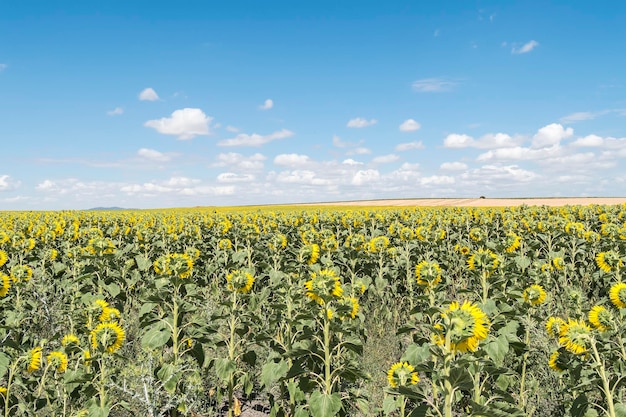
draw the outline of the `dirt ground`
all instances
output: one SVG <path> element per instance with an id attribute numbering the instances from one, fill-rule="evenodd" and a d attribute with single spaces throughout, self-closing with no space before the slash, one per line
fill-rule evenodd
<path id="1" fill-rule="evenodd" d="M 626 203 L 626 197 L 580 197 L 578 198 L 443 198 L 421 199 L 404 199 L 370 200 L 319 203 L 303 204 L 301 205 L 354 206 L 379 206 L 400 207 L 421 206 L 450 207 L 500 207 L 525 205 L 532 206 L 543 206 L 588 205 L 616 205 Z"/>

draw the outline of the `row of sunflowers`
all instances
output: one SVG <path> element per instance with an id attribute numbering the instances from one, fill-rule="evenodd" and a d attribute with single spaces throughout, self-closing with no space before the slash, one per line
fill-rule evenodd
<path id="1" fill-rule="evenodd" d="M 626 206 L 573 206 L 558 208 L 521 206 L 501 209 L 441 208 L 262 208 L 100 212 L 17 212 L 0 214 L 0 408 L 4 416 L 238 416 L 250 409 L 273 416 L 503 416 L 626 416 L 624 319 L 626 312 L 626 283 L 621 281 L 626 249 Z"/>

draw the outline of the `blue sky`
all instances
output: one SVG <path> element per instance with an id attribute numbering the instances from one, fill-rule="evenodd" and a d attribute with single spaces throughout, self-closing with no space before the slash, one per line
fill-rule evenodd
<path id="1" fill-rule="evenodd" d="M 48 210 L 114 206 L 139 208 L 308 202 L 380 198 L 468 197 L 626 196 L 626 2 L 610 1 L 308 1 L 23 1 L 0 2 L 0 137 L 3 159 L 0 169 L 0 210 Z"/>

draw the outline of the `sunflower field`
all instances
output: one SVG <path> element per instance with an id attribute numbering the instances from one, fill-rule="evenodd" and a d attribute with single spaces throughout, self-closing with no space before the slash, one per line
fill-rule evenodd
<path id="1" fill-rule="evenodd" d="M 519 416 L 626 417 L 626 283 L 622 278 L 626 256 L 626 205 L 596 206 L 481 208 L 373 208 L 291 207 L 102 212 L 98 211 L 0 212 L 0 416 L 150 416 L 219 416 L 262 415 L 286 417 L 379 416 Z"/>

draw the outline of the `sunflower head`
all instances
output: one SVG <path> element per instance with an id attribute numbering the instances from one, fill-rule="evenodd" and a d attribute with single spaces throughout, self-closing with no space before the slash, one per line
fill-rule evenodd
<path id="1" fill-rule="evenodd" d="M 609 251 L 601 252 L 596 255 L 595 260 L 598 267 L 604 272 L 609 273 L 612 271 L 616 271 L 623 266 L 623 262 L 621 258 L 617 252 L 611 250 Z"/>
<path id="2" fill-rule="evenodd" d="M 546 297 L 546 293 L 542 286 L 534 284 L 524 290 L 523 295 L 524 300 L 531 305 L 534 306 L 541 304 L 545 301 Z"/>
<path id="3" fill-rule="evenodd" d="M 407 227 L 402 227 L 399 232 L 398 234 L 401 240 L 404 241 L 411 241 L 415 238 L 415 234 L 413 230 L 411 228 Z"/>
<path id="4" fill-rule="evenodd" d="M 360 307 L 357 298 L 353 297 L 342 297 L 339 302 L 337 309 L 338 314 L 341 319 L 351 318 L 354 319 L 357 315 Z"/>
<path id="5" fill-rule="evenodd" d="M 565 263 L 562 257 L 556 257 L 552 259 L 552 264 L 555 269 L 559 270 L 563 270 L 565 266 Z"/>
<path id="6" fill-rule="evenodd" d="M 389 239 L 385 236 L 378 236 L 371 239 L 368 244 L 368 252 L 373 253 L 378 253 L 385 252 L 387 248 L 389 245 Z"/>
<path id="7" fill-rule="evenodd" d="M 487 337 L 489 329 L 489 322 L 485 313 L 476 305 L 466 300 L 461 306 L 457 301 L 451 303 L 447 310 L 441 313 L 445 335 L 450 338 L 450 347 L 452 351 L 465 352 L 469 351 L 474 352 L 478 349 L 479 342 Z"/>
<path id="8" fill-rule="evenodd" d="M 484 232 L 479 228 L 472 228 L 469 233 L 469 238 L 476 242 L 480 242 L 484 240 L 485 236 Z"/>
<path id="9" fill-rule="evenodd" d="M 32 278 L 33 272 L 29 265 L 14 265 L 10 271 L 10 275 L 13 282 L 18 282 L 22 281 L 24 282 L 28 281 Z"/>
<path id="10" fill-rule="evenodd" d="M 613 317 L 612 313 L 603 306 L 601 305 L 597 305 L 592 307 L 588 315 L 588 319 L 592 326 L 602 332 L 609 330 L 612 327 Z"/>
<path id="11" fill-rule="evenodd" d="M 306 264 L 311 265 L 315 264 L 319 258 L 320 254 L 320 249 L 318 244 L 308 244 L 301 247 L 299 251 L 298 257 L 299 261 Z"/>
<path id="12" fill-rule="evenodd" d="M 11 283 L 12 280 L 5 274 L 0 273 L 0 297 L 3 297 L 7 295 L 10 289 Z"/>
<path id="13" fill-rule="evenodd" d="M 553 337 L 558 338 L 560 334 L 561 329 L 566 325 L 565 321 L 561 318 L 552 316 L 547 319 L 546 325 L 546 330 L 549 335 Z"/>
<path id="14" fill-rule="evenodd" d="M 91 344 L 94 350 L 102 349 L 104 351 L 110 353 L 116 352 L 122 345 L 125 339 L 125 332 L 119 324 L 115 322 L 104 322 L 98 324 L 90 333 L 90 338 Z"/>
<path id="15" fill-rule="evenodd" d="M 0 267 L 4 266 L 6 264 L 8 260 L 8 256 L 5 250 L 0 250 Z"/>
<path id="16" fill-rule="evenodd" d="M 218 242 L 218 249 L 223 251 L 232 249 L 232 243 L 230 239 L 220 239 Z"/>
<path id="17" fill-rule="evenodd" d="M 37 370 L 41 367 L 42 359 L 42 347 L 36 347 L 29 351 L 27 359 L 27 372 L 31 373 Z"/>
<path id="18" fill-rule="evenodd" d="M 515 251 L 519 248 L 521 244 L 521 240 L 520 236 L 519 236 L 513 232 L 508 232 L 506 238 L 506 244 L 505 242 L 506 247 L 505 250 L 507 253 L 511 253 Z"/>
<path id="19" fill-rule="evenodd" d="M 226 278 L 227 280 L 227 286 L 230 291 L 234 291 L 244 294 L 250 292 L 254 283 L 254 276 L 250 273 L 246 271 L 242 270 L 235 270 L 228 274 Z"/>
<path id="20" fill-rule="evenodd" d="M 334 235 L 330 235 L 332 236 L 325 237 L 322 241 L 321 245 L 321 249 L 327 252 L 332 252 L 337 250 L 339 245 L 338 241 Z"/>
<path id="21" fill-rule="evenodd" d="M 415 273 L 418 284 L 424 286 L 428 289 L 434 288 L 441 280 L 441 269 L 437 262 L 424 261 L 422 261 L 416 266 Z"/>
<path id="22" fill-rule="evenodd" d="M 488 249 L 480 249 L 472 254 L 468 260 L 467 263 L 470 270 L 477 270 L 482 271 L 491 272 L 497 269 L 500 264 L 500 260 L 498 256 Z"/>
<path id="23" fill-rule="evenodd" d="M 350 234 L 346 239 L 344 246 L 354 250 L 356 251 L 360 251 L 364 249 L 366 242 L 365 237 L 361 234 Z"/>
<path id="24" fill-rule="evenodd" d="M 286 248 L 287 244 L 287 237 L 283 234 L 278 233 L 271 236 L 268 243 L 268 247 L 270 251 L 274 252 L 278 252 Z"/>
<path id="25" fill-rule="evenodd" d="M 554 370 L 558 372 L 563 372 L 567 367 L 567 363 L 565 360 L 565 353 L 560 349 L 551 354 L 548 363 L 549 367 Z"/>
<path id="26" fill-rule="evenodd" d="M 609 296 L 611 301 L 615 307 L 620 308 L 626 308 L 626 283 L 619 282 L 613 285 L 609 292 Z"/>
<path id="27" fill-rule="evenodd" d="M 569 319 L 567 323 L 560 329 L 559 338 L 559 343 L 570 352 L 576 354 L 582 354 L 588 351 L 591 341 L 591 328 L 586 324 L 584 320 L 575 320 Z"/>
<path id="28" fill-rule="evenodd" d="M 65 353 L 58 351 L 52 351 L 47 357 L 48 363 L 55 368 L 57 372 L 62 373 L 66 371 L 68 363 L 68 359 Z"/>
<path id="29" fill-rule="evenodd" d="M 325 269 L 318 272 L 311 273 L 311 279 L 305 283 L 306 295 L 307 297 L 320 304 L 325 304 L 336 298 L 341 298 L 343 294 L 343 289 L 339 278 L 333 270 L 329 269 Z"/>
<path id="30" fill-rule="evenodd" d="M 414 371 L 414 367 L 407 362 L 397 362 L 391 366 L 387 374 L 388 383 L 390 387 L 395 388 L 401 386 L 414 385 L 418 383 L 419 379 L 418 375 L 416 371 Z"/>

